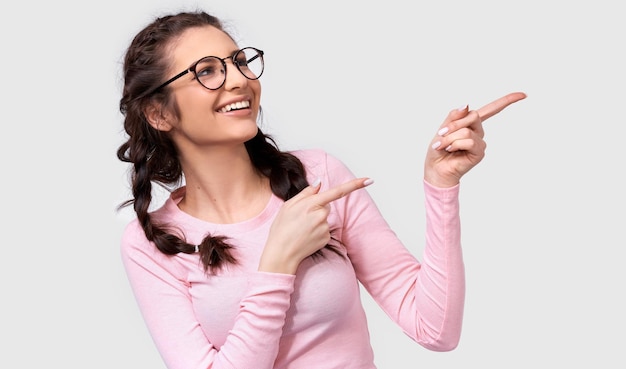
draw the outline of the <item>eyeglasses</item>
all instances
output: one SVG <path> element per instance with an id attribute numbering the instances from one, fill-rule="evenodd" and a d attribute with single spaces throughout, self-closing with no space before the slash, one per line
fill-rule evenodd
<path id="1" fill-rule="evenodd" d="M 226 60 L 229 58 L 236 67 L 247 79 L 254 80 L 258 79 L 262 74 L 264 70 L 264 51 L 251 47 L 246 47 L 237 51 L 229 57 L 221 58 L 214 56 L 207 56 L 202 58 L 191 65 L 188 69 L 181 72 L 154 89 L 151 93 L 155 92 L 159 90 L 190 72 L 194 74 L 196 80 L 204 87 L 210 90 L 216 90 L 222 87 L 226 79 Z"/>

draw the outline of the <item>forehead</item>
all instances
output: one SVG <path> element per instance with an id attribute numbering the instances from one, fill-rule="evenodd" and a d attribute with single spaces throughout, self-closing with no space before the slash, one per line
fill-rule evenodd
<path id="1" fill-rule="evenodd" d="M 239 48 L 229 35 L 222 31 L 212 26 L 205 26 L 191 28 L 182 33 L 178 39 L 170 45 L 169 54 L 172 58 L 172 64 L 175 69 L 183 69 L 189 67 L 190 64 L 205 56 L 212 56 L 225 57 L 230 55 Z"/>

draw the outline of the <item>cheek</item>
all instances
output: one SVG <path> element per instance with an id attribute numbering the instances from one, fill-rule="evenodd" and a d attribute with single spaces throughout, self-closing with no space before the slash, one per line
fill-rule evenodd
<path id="1" fill-rule="evenodd" d="M 259 80 L 256 80 L 252 81 L 249 82 L 253 82 L 250 85 L 252 91 L 253 91 L 257 105 L 257 107 L 260 103 L 262 89 Z"/>
<path id="2" fill-rule="evenodd" d="M 215 99 L 210 96 L 196 93 L 192 94 L 182 95 L 178 96 L 178 104 L 180 119 L 183 121 L 187 120 L 210 119 L 214 119 L 215 114 L 213 107 L 215 103 Z"/>

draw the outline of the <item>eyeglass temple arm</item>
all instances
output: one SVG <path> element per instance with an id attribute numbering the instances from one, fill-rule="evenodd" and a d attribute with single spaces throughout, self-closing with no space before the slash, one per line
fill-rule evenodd
<path id="1" fill-rule="evenodd" d="M 249 63 L 253 61 L 263 55 L 263 52 L 259 50 L 258 49 L 258 53 L 254 56 L 248 60 L 247 59 L 247 63 Z"/>
<path id="2" fill-rule="evenodd" d="M 191 69 L 188 69 L 184 71 L 171 78 L 163 83 L 153 90 L 153 92 L 155 92 L 159 90 L 169 84 L 181 77 L 190 72 Z"/>

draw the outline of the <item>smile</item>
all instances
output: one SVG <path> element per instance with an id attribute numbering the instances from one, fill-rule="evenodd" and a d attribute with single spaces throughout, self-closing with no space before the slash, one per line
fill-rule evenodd
<path id="1" fill-rule="evenodd" d="M 229 104 L 225 106 L 218 110 L 219 112 L 224 113 L 236 110 L 248 108 L 250 107 L 250 101 L 246 100 L 247 101 L 242 101 Z"/>

